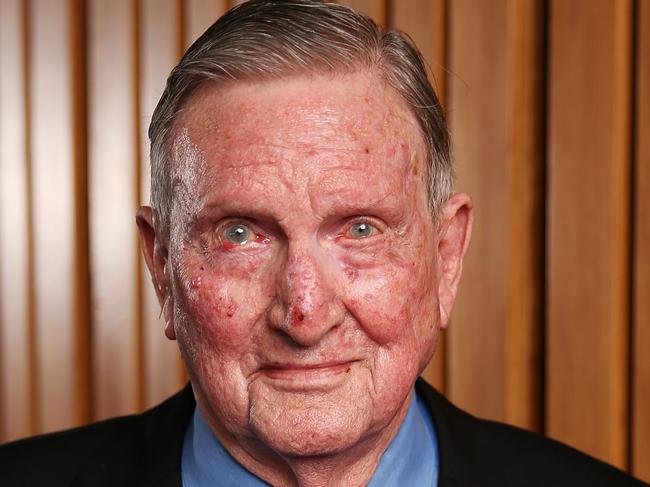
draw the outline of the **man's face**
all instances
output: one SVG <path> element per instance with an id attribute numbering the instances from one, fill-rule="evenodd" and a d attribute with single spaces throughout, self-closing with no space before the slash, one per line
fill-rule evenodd
<path id="1" fill-rule="evenodd" d="M 203 87 L 188 103 L 178 123 L 178 135 L 174 146 L 175 190 L 165 275 L 171 301 L 168 315 L 186 363 L 199 404 L 214 429 L 222 436 L 263 443 L 284 455 L 304 455 L 339 451 L 365 440 L 402 418 L 414 380 L 432 355 L 439 329 L 439 264 L 436 233 L 428 207 L 424 178 L 426 149 L 415 120 L 399 97 L 374 76 L 360 74 L 343 77 L 298 77 L 276 81 Z"/>

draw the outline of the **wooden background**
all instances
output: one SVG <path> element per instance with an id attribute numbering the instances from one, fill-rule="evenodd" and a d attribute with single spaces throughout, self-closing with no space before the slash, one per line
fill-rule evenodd
<path id="1" fill-rule="evenodd" d="M 425 376 L 459 405 L 479 415 L 547 433 L 650 481 L 650 219 L 646 208 L 650 202 L 650 0 L 357 0 L 345 2 L 369 13 L 381 23 L 410 33 L 432 67 L 438 91 L 448 111 L 458 169 L 458 188 L 473 195 L 476 208 L 476 227 L 452 324 L 444 344 Z M 147 124 L 168 73 L 186 47 L 228 6 L 224 0 L 0 0 L 0 439 L 8 440 L 144 409 L 178 389 L 186 379 L 174 344 L 164 340 L 158 307 L 138 253 L 133 210 L 148 199 Z"/>

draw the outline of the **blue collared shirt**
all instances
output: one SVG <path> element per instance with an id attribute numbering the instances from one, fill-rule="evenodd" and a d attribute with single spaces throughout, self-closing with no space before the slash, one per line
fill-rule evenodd
<path id="1" fill-rule="evenodd" d="M 412 486 L 435 487 L 437 483 L 439 466 L 438 461 L 437 441 L 433 423 L 422 400 L 414 393 L 415 400 L 411 402 L 405 418 L 397 433 L 382 456 L 368 487 L 398 487 L 406 485 Z M 187 428 L 183 444 L 181 469 L 183 487 L 208 487 L 220 486 L 267 487 L 268 484 L 241 466 L 225 449 L 213 434 L 198 408 L 195 408 L 194 415 Z"/>

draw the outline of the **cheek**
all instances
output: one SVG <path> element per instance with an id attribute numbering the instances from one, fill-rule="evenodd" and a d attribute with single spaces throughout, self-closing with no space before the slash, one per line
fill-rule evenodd
<path id="1" fill-rule="evenodd" d="M 408 266 L 397 269 L 391 266 L 387 268 L 364 269 L 358 272 L 353 282 L 349 284 L 347 295 L 347 305 L 351 313 L 355 315 L 361 326 L 372 340 L 382 345 L 393 342 L 411 332 L 410 324 L 414 317 L 414 307 L 407 305 L 418 299 L 418 291 L 409 275 Z"/>
<path id="2" fill-rule="evenodd" d="M 424 242 L 420 245 L 398 244 L 394 242 L 373 256 L 372 264 L 357 265 L 354 259 L 342 259 L 340 282 L 343 282 L 343 298 L 347 307 L 371 339 L 381 345 L 398 342 L 414 342 L 427 337 L 423 336 L 432 328 L 435 307 L 437 302 L 435 290 L 435 276 L 431 262 L 421 256 L 431 255 L 429 242 Z"/>
<path id="3" fill-rule="evenodd" d="M 270 304 L 271 295 L 268 291 L 270 284 L 270 273 L 265 272 L 265 266 L 257 259 L 246 259 L 235 262 L 225 259 L 215 260 L 187 266 L 180 295 L 192 329 L 187 332 L 196 335 L 192 338 L 208 349 L 212 356 L 217 350 L 223 360 L 237 357 L 249 347 L 256 326 Z"/>

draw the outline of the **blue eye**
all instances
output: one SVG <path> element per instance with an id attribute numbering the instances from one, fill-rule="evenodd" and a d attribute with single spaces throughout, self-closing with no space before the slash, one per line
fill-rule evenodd
<path id="1" fill-rule="evenodd" d="M 367 223 L 356 223 L 351 225 L 347 233 L 352 237 L 357 239 L 366 238 L 372 235 L 375 230 L 373 226 Z"/>
<path id="2" fill-rule="evenodd" d="M 245 225 L 241 224 L 236 224 L 230 226 L 225 229 L 224 233 L 224 237 L 230 242 L 238 245 L 242 245 L 246 243 L 250 238 L 251 234 L 251 230 Z"/>

